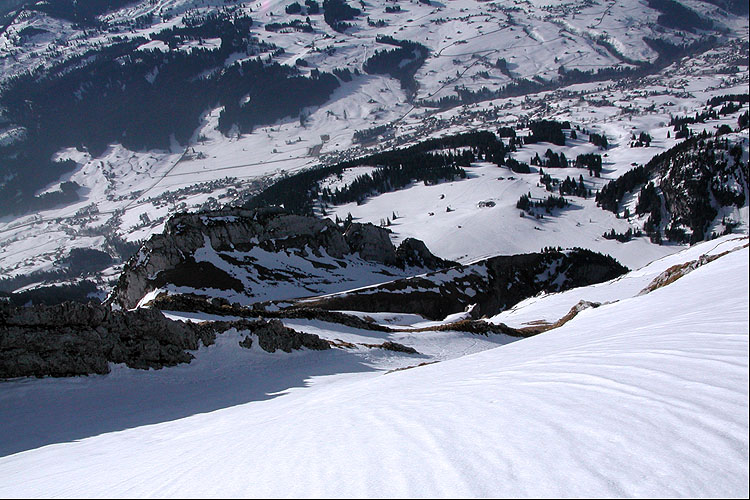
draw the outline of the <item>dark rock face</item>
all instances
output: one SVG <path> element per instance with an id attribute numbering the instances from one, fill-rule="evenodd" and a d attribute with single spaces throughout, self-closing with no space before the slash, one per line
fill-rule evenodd
<path id="1" fill-rule="evenodd" d="M 398 265 L 399 263 L 396 256 L 396 252 L 387 231 L 382 228 L 369 224 L 352 223 L 343 235 L 352 252 L 357 252 L 365 260 L 382 263 L 388 265 Z"/>
<path id="2" fill-rule="evenodd" d="M 291 252 L 301 259 L 307 259 L 308 250 L 320 258 L 323 253 L 336 260 L 355 254 L 365 261 L 401 268 L 418 264 L 427 269 L 435 269 L 454 264 L 435 257 L 417 240 L 407 242 L 397 251 L 394 247 L 386 230 L 371 224 L 352 223 L 345 232 L 331 220 L 287 214 L 280 209 L 272 208 L 253 210 L 234 208 L 203 213 L 176 215 L 168 221 L 163 234 L 152 236 L 126 265 L 111 299 L 124 308 L 133 308 L 146 293 L 165 284 L 171 284 L 196 288 L 214 288 L 239 292 L 244 290 L 242 282 L 227 272 L 204 260 L 197 263 L 196 251 L 225 252 L 218 257 L 225 260 L 228 267 L 235 266 L 239 269 L 252 269 L 260 281 L 268 282 L 293 282 L 306 278 L 293 270 L 283 271 L 262 266 L 253 256 L 237 257 L 236 252 L 249 252 L 256 248 L 283 257 L 284 252 Z M 316 267 L 346 267 L 346 263 L 333 261 L 326 263 L 313 259 L 309 262 Z M 300 295 L 309 295 L 310 291 L 300 285 Z"/>
<path id="3" fill-rule="evenodd" d="M 428 269 L 439 269 L 456 265 L 452 262 L 448 262 L 433 255 L 422 241 L 414 238 L 406 238 L 399 246 L 396 252 L 396 257 L 407 266 L 427 268 Z"/>
<path id="4" fill-rule="evenodd" d="M 281 321 L 274 319 L 268 322 L 261 321 L 251 322 L 238 322 L 233 324 L 238 328 L 251 330 L 253 334 L 257 335 L 259 346 L 264 350 L 272 353 L 279 349 L 288 353 L 303 347 L 314 350 L 325 350 L 330 348 L 330 344 L 316 335 L 299 332 L 283 325 Z M 240 346 L 250 348 L 253 340 L 247 337 L 240 342 Z"/>
<path id="5" fill-rule="evenodd" d="M 194 357 L 185 350 L 196 350 L 201 342 L 206 345 L 213 343 L 216 333 L 206 326 L 169 320 L 156 310 L 112 311 L 100 305 L 67 302 L 59 305 L 19 308 L 0 303 L 0 378 L 27 376 L 66 376 L 109 372 L 108 362 L 124 363 L 133 368 L 158 368 L 188 362 Z"/>
<path id="6" fill-rule="evenodd" d="M 124 363 L 131 368 L 154 369 L 190 362 L 194 356 L 186 351 L 195 350 L 201 345 L 213 345 L 217 334 L 232 328 L 251 331 L 258 336 L 260 347 L 269 352 L 279 349 L 287 352 L 304 347 L 315 350 L 330 349 L 329 343 L 315 335 L 300 332 L 287 328 L 279 320 L 265 321 L 206 322 L 201 324 L 170 320 L 154 309 L 140 309 L 129 311 L 112 311 L 101 305 L 68 302 L 54 306 L 16 307 L 0 302 L 0 379 L 27 376 L 66 376 L 109 373 L 109 362 Z M 247 338 L 240 345 L 250 348 L 253 339 Z"/>
<path id="7" fill-rule="evenodd" d="M 242 282 L 235 278 L 225 271 L 207 262 L 196 262 L 193 257 L 189 257 L 177 264 L 172 268 L 159 273 L 153 281 L 154 287 L 159 287 L 169 283 L 178 286 L 190 286 L 196 284 L 196 277 L 200 277 L 200 286 L 218 289 L 240 291 L 244 289 Z"/>
<path id="8" fill-rule="evenodd" d="M 379 347 L 386 350 L 390 350 L 396 352 L 406 353 L 411 354 L 419 354 L 417 350 L 411 347 L 391 341 L 387 341 L 382 344 Z"/>
<path id="9" fill-rule="evenodd" d="M 420 314 L 430 319 L 439 320 L 451 314 L 463 311 L 471 304 L 478 305 L 471 311 L 474 318 L 494 315 L 526 298 L 543 291 L 556 292 L 610 280 L 626 273 L 627 269 L 611 257 L 581 249 L 495 257 L 465 266 L 459 266 L 417 277 L 398 280 L 376 287 L 334 295 L 306 302 L 307 306 L 333 310 L 384 311 Z"/>

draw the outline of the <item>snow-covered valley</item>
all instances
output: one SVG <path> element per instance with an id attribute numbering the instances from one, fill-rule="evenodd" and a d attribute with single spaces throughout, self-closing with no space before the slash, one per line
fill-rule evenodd
<path id="1" fill-rule="evenodd" d="M 627 79 L 601 76 L 586 84 L 560 81 L 560 70 L 585 72 L 603 68 L 630 68 L 655 62 L 660 54 L 646 40 L 659 37 L 676 47 L 702 41 L 700 32 L 667 28 L 656 22 L 657 12 L 636 2 L 608 3 L 526 2 L 511 7 L 463 0 L 445 3 L 411 2 L 398 8 L 385 2 L 366 2 L 353 27 L 342 33 L 332 29 L 319 15 L 308 15 L 313 31 L 267 28 L 301 16 L 284 14 L 285 1 L 227 7 L 230 16 L 249 16 L 253 21 L 246 52 L 269 50 L 268 58 L 303 75 L 345 68 L 352 70 L 323 105 L 304 107 L 301 113 L 258 125 L 251 131 L 218 131 L 223 106 L 204 110 L 188 140 L 170 142 L 167 148 L 130 149 L 114 141 L 97 153 L 70 143 L 53 154 L 54 161 L 73 160 L 75 167 L 35 191 L 36 197 L 59 190 L 62 183 L 76 183 L 75 201 L 0 218 L 0 268 L 6 278 L 61 270 L 60 261 L 75 248 L 94 248 L 113 256 L 114 268 L 94 276 L 101 298 L 110 290 L 123 259 L 132 252 L 125 242 L 136 244 L 161 231 L 167 218 L 174 213 L 242 203 L 273 181 L 298 171 L 444 135 L 509 126 L 524 134 L 523 126 L 533 120 L 556 119 L 605 135 L 611 145 L 605 153 L 582 138 L 552 150 L 574 160 L 577 154 L 598 153 L 606 156 L 601 179 L 588 179 L 591 192 L 678 143 L 670 123 L 672 116 L 694 115 L 712 97 L 747 93 L 747 19 L 724 11 L 712 11 L 708 3 L 690 2 L 690 7 L 726 30 L 708 48 Z M 517 194 L 536 190 L 538 175 L 516 175 L 515 185 L 494 180 L 509 173 L 485 174 L 484 179 L 461 186 L 448 202 L 463 205 L 462 209 L 438 223 L 425 224 L 426 213 L 446 210 L 430 209 L 433 193 L 411 190 L 396 199 L 384 195 L 360 207 L 335 207 L 331 214 L 351 215 L 376 224 L 406 203 L 416 211 L 393 227 L 395 239 L 418 235 L 441 257 L 466 261 L 483 256 L 535 251 L 547 245 L 578 246 L 606 251 L 636 268 L 676 248 L 654 248 L 637 239 L 635 251 L 601 238 L 602 232 L 641 226 L 596 209 L 592 201 L 577 203 L 576 217 L 566 215 L 528 238 L 508 237 L 531 223 L 514 219 Z M 1 32 L 3 79 L 34 69 L 43 72 L 100 46 L 151 37 L 136 53 L 182 54 L 199 42 L 209 51 L 217 51 L 216 38 L 184 35 L 183 45 L 171 49 L 161 40 L 170 29 L 178 29 L 215 10 L 214 2 L 168 1 L 127 6 L 100 17 L 110 30 L 83 30 L 66 20 L 25 9 Z M 420 41 L 430 53 L 415 74 L 416 95 L 410 97 L 395 77 L 362 70 L 370 55 L 388 49 L 388 38 Z M 436 107 L 428 102 L 488 90 L 493 92 L 533 77 L 538 84 L 517 96 L 489 95 Z M 738 116 L 747 110 L 746 102 L 738 111 L 691 125 L 692 132 L 714 131 L 724 124 L 736 128 Z M 0 132 L 10 145 L 22 143 L 29 130 L 4 112 Z M 527 163 L 537 152 L 542 156 L 549 145 L 541 143 L 522 147 L 513 156 Z M 631 136 L 645 131 L 653 138 L 649 147 L 631 148 Z M 474 202 L 503 199 L 494 210 L 466 212 Z M 739 231 L 747 231 L 747 207 L 729 216 Z M 259 57 L 235 52 L 224 60 L 225 68 Z M 383 126 L 383 132 L 358 142 L 357 132 L 368 133 Z M 44 274 L 18 283 L 37 285 L 50 276 Z M 159 83 L 157 62 L 145 79 Z M 462 238 L 449 238 L 445 233 L 459 228 Z M 470 201 L 467 192 L 485 192 Z"/>

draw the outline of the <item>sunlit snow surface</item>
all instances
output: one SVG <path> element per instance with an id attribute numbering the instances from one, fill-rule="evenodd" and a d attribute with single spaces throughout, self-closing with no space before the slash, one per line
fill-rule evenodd
<path id="1" fill-rule="evenodd" d="M 610 283 L 527 301 L 523 310 L 543 312 L 547 302 L 558 312 L 580 299 L 617 301 L 583 312 L 560 328 L 503 346 L 504 338 L 461 335 L 410 332 L 399 340 L 424 353 L 410 356 L 365 349 L 270 354 L 237 347 L 238 334 L 222 334 L 215 346 L 202 349 L 190 365 L 148 372 L 117 367 L 111 375 L 68 379 L 18 380 L 3 383 L 0 393 L 0 496 L 232 496 L 653 496 L 748 497 L 748 240 L 729 237 L 691 248 Z M 669 266 L 734 250 L 647 295 L 639 291 Z M 386 335 L 343 328 L 336 325 L 295 320 L 295 327 L 353 343 Z M 376 321 L 414 324 L 418 317 L 377 315 Z M 387 374 L 391 368 L 441 359 L 445 361 Z"/>

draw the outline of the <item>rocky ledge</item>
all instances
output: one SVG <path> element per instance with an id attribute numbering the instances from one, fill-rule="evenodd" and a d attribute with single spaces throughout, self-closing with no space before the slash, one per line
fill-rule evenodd
<path id="1" fill-rule="evenodd" d="M 155 309 L 140 309 L 129 311 L 113 311 L 102 305 L 67 302 L 56 306 L 16 307 L 6 303 L 0 303 L 0 379 L 27 376 L 69 376 L 89 374 L 104 374 L 110 372 L 109 363 L 123 363 L 132 368 L 155 369 L 190 362 L 194 357 L 190 352 L 202 345 L 213 345 L 217 334 L 232 328 L 249 331 L 257 336 L 261 348 L 272 353 L 279 349 L 287 352 L 304 347 L 319 350 L 329 348 L 329 344 L 315 335 L 302 333 L 263 320 L 253 321 L 191 323 L 171 320 Z"/>
<path id="2" fill-rule="evenodd" d="M 133 308 L 151 290 L 168 284 L 198 289 L 209 288 L 253 295 L 253 287 L 264 288 L 269 283 L 289 283 L 298 286 L 301 295 L 309 295 L 313 284 L 310 269 L 320 269 L 319 282 L 330 283 L 330 270 L 341 270 L 347 267 L 346 257 L 356 256 L 363 261 L 401 269 L 408 267 L 432 270 L 455 265 L 431 254 L 421 240 L 407 239 L 396 249 L 386 229 L 369 224 L 350 223 L 344 228 L 330 220 L 289 214 L 277 208 L 251 210 L 232 208 L 208 212 L 176 215 L 168 221 L 162 234 L 152 236 L 126 265 L 111 300 L 124 308 Z M 287 262 L 307 261 L 306 267 L 281 269 Z M 271 255 L 280 259 L 274 267 Z"/>
<path id="3" fill-rule="evenodd" d="M 625 273 L 628 269 L 609 256 L 576 247 L 570 250 L 549 250 L 544 252 L 494 257 L 474 263 L 352 291 L 299 301 L 296 305 L 331 310 L 351 310 L 367 312 L 384 311 L 419 314 L 431 320 L 441 320 L 451 314 L 469 310 L 472 318 L 489 317 L 511 307 L 522 300 L 542 292 L 559 292 L 572 288 L 594 284 L 613 279 Z"/>

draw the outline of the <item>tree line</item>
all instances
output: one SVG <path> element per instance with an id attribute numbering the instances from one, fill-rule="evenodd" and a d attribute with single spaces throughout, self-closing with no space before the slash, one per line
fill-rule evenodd
<path id="1" fill-rule="evenodd" d="M 490 131 L 478 131 L 427 140 L 407 148 L 387 151 L 326 167 L 307 170 L 281 180 L 272 185 L 249 201 L 246 206 L 252 208 L 282 204 L 286 210 L 298 214 L 313 215 L 316 202 L 324 196 L 333 203 L 336 198 L 341 202 L 363 200 L 367 193 L 379 193 L 401 188 L 411 182 L 425 181 L 431 183 L 443 180 L 465 177 L 466 173 L 462 168 L 479 159 L 502 164 L 509 148 Z M 335 191 L 324 191 L 319 183 L 330 176 L 342 174 L 344 170 L 362 165 L 379 166 L 376 175 L 364 176 L 355 188 L 340 190 L 338 196 Z"/>
<path id="2" fill-rule="evenodd" d="M 363 68 L 366 73 L 373 74 L 387 74 L 398 80 L 405 91 L 414 94 L 417 85 L 414 76 L 427 58 L 429 51 L 424 45 L 408 40 L 397 40 L 389 36 L 377 36 L 376 42 L 397 46 L 395 49 L 384 49 L 376 51 L 372 56 L 365 61 Z"/>

